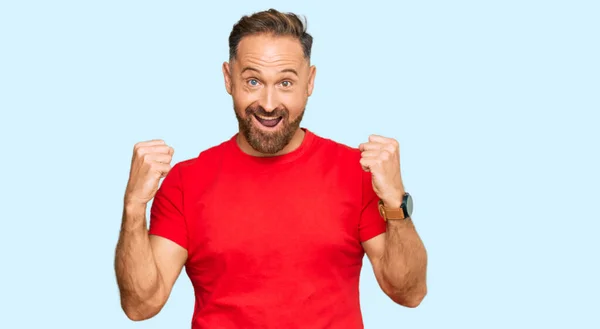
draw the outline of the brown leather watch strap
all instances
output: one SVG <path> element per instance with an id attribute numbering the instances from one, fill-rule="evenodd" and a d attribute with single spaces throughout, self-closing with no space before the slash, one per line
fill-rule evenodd
<path id="1" fill-rule="evenodd" d="M 404 212 L 402 208 L 392 208 L 384 206 L 383 200 L 379 200 L 379 211 L 384 220 L 400 220 L 405 219 Z"/>

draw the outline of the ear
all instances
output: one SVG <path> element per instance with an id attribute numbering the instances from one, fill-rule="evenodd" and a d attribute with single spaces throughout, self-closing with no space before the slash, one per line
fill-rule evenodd
<path id="1" fill-rule="evenodd" d="M 307 90 L 307 96 L 311 96 L 312 93 L 314 88 L 314 82 L 316 74 L 316 68 L 314 65 L 309 68 L 309 74 Z"/>
<path id="2" fill-rule="evenodd" d="M 231 67 L 229 63 L 228 62 L 224 62 L 222 66 L 222 69 L 224 77 L 225 85 L 227 93 L 231 95 L 232 93 L 232 84 Z"/>

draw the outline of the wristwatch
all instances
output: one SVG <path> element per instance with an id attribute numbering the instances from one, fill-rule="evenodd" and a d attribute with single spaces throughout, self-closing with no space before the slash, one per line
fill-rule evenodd
<path id="1" fill-rule="evenodd" d="M 405 193 L 401 204 L 400 208 L 393 208 L 385 206 L 383 200 L 379 200 L 379 211 L 381 215 L 385 221 L 390 220 L 405 220 L 410 219 L 413 209 L 413 202 L 412 197 L 409 193 Z"/>

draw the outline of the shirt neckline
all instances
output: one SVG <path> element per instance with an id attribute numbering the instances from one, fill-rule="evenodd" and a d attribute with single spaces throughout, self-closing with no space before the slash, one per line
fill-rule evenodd
<path id="1" fill-rule="evenodd" d="M 281 155 L 261 157 L 248 154 L 243 151 L 237 143 L 237 139 L 239 132 L 232 136 L 229 141 L 229 147 L 233 152 L 241 161 L 254 163 L 260 165 L 279 165 L 292 162 L 303 156 L 311 147 L 316 136 L 309 130 L 307 128 L 301 127 L 305 134 L 299 147 L 292 151 Z"/>

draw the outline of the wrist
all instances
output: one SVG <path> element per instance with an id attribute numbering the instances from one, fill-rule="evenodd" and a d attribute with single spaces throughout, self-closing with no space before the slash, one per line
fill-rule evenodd
<path id="1" fill-rule="evenodd" d="M 402 204 L 404 198 L 405 192 L 404 190 L 400 190 L 400 191 L 385 197 L 381 199 L 383 202 L 385 207 L 394 208 L 400 208 Z"/>
<path id="2" fill-rule="evenodd" d="M 147 209 L 147 205 L 146 203 L 138 202 L 129 199 L 125 199 L 124 206 L 124 210 L 126 215 L 134 215 L 145 214 Z"/>
<path id="3" fill-rule="evenodd" d="M 145 204 L 130 202 L 126 202 L 124 206 L 121 227 L 122 232 L 130 233 L 140 233 L 145 232 L 146 226 L 146 206 Z"/>
<path id="4" fill-rule="evenodd" d="M 394 198 L 396 199 L 391 199 L 387 198 L 389 199 L 382 199 L 384 206 L 388 208 L 400 208 L 402 203 L 402 199 Z"/>
<path id="5" fill-rule="evenodd" d="M 387 198 L 382 197 L 379 201 L 379 211 L 381 215 L 385 220 L 392 219 L 392 220 L 401 219 L 408 220 L 412 215 L 413 207 L 413 203 L 411 195 L 405 192 L 402 196 L 396 196 Z"/>

